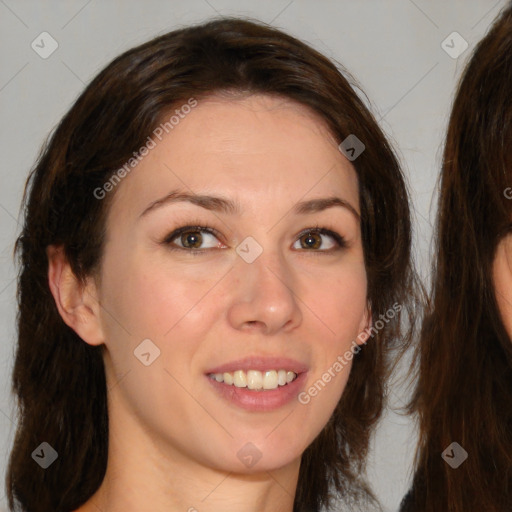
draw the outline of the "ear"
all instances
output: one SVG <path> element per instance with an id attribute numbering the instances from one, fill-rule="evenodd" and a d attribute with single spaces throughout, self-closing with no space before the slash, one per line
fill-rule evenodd
<path id="1" fill-rule="evenodd" d="M 371 334 L 369 334 L 372 326 L 372 315 L 371 306 L 369 302 L 368 302 L 359 326 L 359 333 L 357 337 L 356 341 L 358 345 L 363 345 L 367 341 Z"/>
<path id="2" fill-rule="evenodd" d="M 85 285 L 79 281 L 73 272 L 62 247 L 58 247 L 51 245 L 46 250 L 49 264 L 48 273 L 49 286 L 59 312 L 64 322 L 75 331 L 82 340 L 91 345 L 100 345 L 105 341 L 101 327 L 100 316 L 101 309 L 99 304 L 97 287 L 92 277 L 88 277 Z"/>
<path id="3" fill-rule="evenodd" d="M 495 295 L 502 321 L 505 328 L 512 339 L 512 235 L 506 235 L 498 244 L 494 258 L 493 265 L 493 280 Z"/>

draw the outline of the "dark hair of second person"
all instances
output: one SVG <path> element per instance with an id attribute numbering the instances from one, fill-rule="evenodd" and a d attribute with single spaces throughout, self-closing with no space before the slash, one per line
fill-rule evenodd
<path id="1" fill-rule="evenodd" d="M 436 232 L 436 247 L 430 304 L 423 327 L 419 349 L 419 380 L 411 406 L 419 414 L 420 442 L 413 486 L 402 507 L 403 512 L 473 511 L 498 512 L 510 511 L 512 506 L 512 258 L 511 242 L 512 236 L 512 5 L 499 16 L 487 34 L 477 45 L 460 81 L 450 118 L 444 151 Z"/>

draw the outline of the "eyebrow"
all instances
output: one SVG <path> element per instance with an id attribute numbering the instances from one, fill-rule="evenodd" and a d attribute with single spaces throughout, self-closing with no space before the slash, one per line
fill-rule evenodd
<path id="1" fill-rule="evenodd" d="M 157 209 L 165 205 L 180 202 L 188 202 L 208 210 L 228 214 L 240 214 L 241 210 L 239 203 L 226 198 L 180 191 L 175 189 L 165 196 L 149 204 L 141 214 L 140 218 Z M 352 213 L 358 222 L 360 221 L 360 215 L 357 211 L 347 200 L 337 197 L 332 197 L 312 199 L 300 202 L 294 205 L 291 211 L 295 214 L 308 214 L 320 212 L 335 206 L 342 207 Z"/>

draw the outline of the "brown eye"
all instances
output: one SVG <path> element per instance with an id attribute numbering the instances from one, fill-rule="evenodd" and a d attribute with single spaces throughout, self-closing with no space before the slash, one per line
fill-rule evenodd
<path id="1" fill-rule="evenodd" d="M 319 233 L 309 233 L 300 237 L 301 247 L 304 249 L 317 249 L 321 246 L 322 242 L 321 237 Z"/>
<path id="2" fill-rule="evenodd" d="M 203 237 L 199 231 L 189 231 L 181 234 L 180 239 L 181 243 L 184 248 L 198 248 L 202 245 Z"/>
<path id="3" fill-rule="evenodd" d="M 293 247 L 294 249 L 311 250 L 321 252 L 326 252 L 348 247 L 345 240 L 342 236 L 335 232 L 322 228 L 316 229 L 309 229 L 301 233 L 298 238 Z"/>
<path id="4" fill-rule="evenodd" d="M 171 249 L 188 250 L 189 252 L 200 253 L 208 249 L 222 248 L 224 247 L 213 229 L 205 226 L 192 226 L 188 225 L 179 228 L 174 231 L 162 241 Z"/>

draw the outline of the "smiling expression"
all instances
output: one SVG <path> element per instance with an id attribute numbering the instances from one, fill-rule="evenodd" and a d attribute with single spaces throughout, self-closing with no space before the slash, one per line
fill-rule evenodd
<path id="1" fill-rule="evenodd" d="M 121 426 L 134 443 L 154 443 L 167 455 L 226 471 L 244 472 L 270 469 L 295 463 L 327 422 L 339 400 L 348 379 L 350 364 L 305 406 L 298 402 L 295 395 L 315 383 L 368 325 L 367 282 L 361 237 L 358 183 L 354 168 L 339 150 L 323 121 L 305 107 L 283 99 L 255 95 L 236 99 L 217 96 L 199 101 L 198 106 L 158 143 L 117 188 L 107 219 L 106 238 L 97 293 L 102 306 L 100 322 L 105 350 L 110 422 Z M 280 370 L 294 371 L 298 379 L 268 391 L 258 391 L 215 380 L 215 373 L 230 373 L 236 378 L 250 377 L 255 388 L 268 369 L 272 388 Z M 262 457 L 252 469 L 244 465 L 238 454 L 248 442 L 256 446 Z M 159 350 L 161 354 L 147 367 L 134 354 L 144 339 L 148 352 Z"/>

